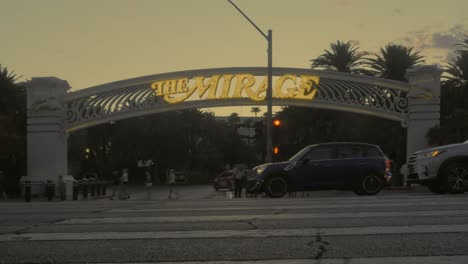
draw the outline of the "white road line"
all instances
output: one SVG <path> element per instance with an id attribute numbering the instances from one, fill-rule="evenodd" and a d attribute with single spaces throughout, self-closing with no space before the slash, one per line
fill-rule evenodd
<path id="1" fill-rule="evenodd" d="M 338 200 L 336 197 L 322 198 L 292 199 L 256 199 L 254 198 L 250 199 L 232 200 L 228 199 L 220 201 L 221 200 L 209 201 L 192 201 L 188 200 L 178 201 L 138 201 L 139 203 L 144 202 L 146 204 L 141 204 L 133 205 L 136 208 L 146 208 L 149 206 L 154 206 L 158 208 L 163 208 L 167 207 L 171 208 L 178 207 L 185 207 L 192 206 L 190 207 L 219 206 L 232 206 L 255 205 L 259 206 L 280 205 L 309 204 L 322 204 L 326 203 L 339 204 L 352 204 L 375 203 L 380 203 L 417 202 L 425 202 L 429 203 L 432 202 L 435 204 L 443 202 L 468 202 L 468 196 L 456 196 L 458 197 L 450 196 L 445 197 L 439 196 L 429 196 L 427 197 L 422 197 L 415 199 L 408 197 L 403 197 L 400 199 L 394 199 L 387 197 L 382 198 L 356 197 L 358 198 L 350 197 L 342 197 Z M 131 206 L 133 201 L 126 201 L 125 203 Z"/>
<path id="2" fill-rule="evenodd" d="M 405 226 L 380 226 L 362 227 L 328 228 L 278 229 L 233 230 L 207 230 L 185 231 L 136 232 L 104 232 L 82 233 L 37 233 L 15 234 L 8 234 L 0 235 L 0 242 L 11 241 L 56 241 L 71 240 L 75 241 L 80 240 L 119 240 L 142 239 L 182 239 L 205 238 L 256 238 L 279 237 L 296 237 L 315 236 L 319 234 L 323 236 L 362 235 L 408 234 L 443 233 L 453 233 L 468 232 L 468 224 L 463 225 L 427 225 Z"/>
<path id="3" fill-rule="evenodd" d="M 284 197 L 280 199 L 275 199 L 264 197 L 252 198 L 230 199 L 222 199 L 222 197 L 212 200 L 176 200 L 168 201 L 170 200 L 158 201 L 169 204 L 173 204 L 189 202 L 194 204 L 217 203 L 223 203 L 227 202 L 234 203 L 265 202 L 304 202 L 337 201 L 341 202 L 352 201 L 371 201 L 412 200 L 432 200 L 436 201 L 445 200 L 468 200 L 468 194 L 460 195 L 436 195 L 432 194 L 416 195 L 387 195 L 365 196 L 358 196 L 354 195 L 346 196 L 340 196 L 332 195 L 324 197 L 311 195 L 307 197 L 300 197 L 299 193 L 297 197 L 294 198 Z M 138 203 L 143 201 L 134 201 Z"/>
<path id="4" fill-rule="evenodd" d="M 380 212 L 333 213 L 314 213 L 304 214 L 254 215 L 221 215 L 185 216 L 165 216 L 155 217 L 151 216 L 145 217 L 125 217 L 103 218 L 83 218 L 69 219 L 56 223 L 61 225 L 74 224 L 127 224 L 150 223 L 183 222 L 200 222 L 223 221 L 238 221 L 261 220 L 274 220 L 295 219 L 348 218 L 381 217 L 397 217 L 420 216 L 457 216 L 468 215 L 468 210 L 450 210 L 446 211 L 416 211 Z"/>
<path id="5" fill-rule="evenodd" d="M 271 210 L 294 209 L 313 209 L 336 208 L 357 208 L 380 207 L 410 206 L 422 206 L 431 205 L 435 206 L 442 205 L 465 205 L 468 203 L 465 201 L 455 201 L 453 202 L 439 202 L 435 204 L 434 202 L 425 202 L 403 203 L 387 203 L 357 204 L 328 204 L 306 205 L 301 206 L 284 204 L 284 206 L 279 206 L 276 204 L 271 204 L 274 205 L 270 207 L 260 206 L 256 206 L 248 207 L 250 206 L 236 207 L 226 207 L 224 204 L 224 207 L 204 207 L 196 208 L 192 207 L 188 208 L 162 208 L 140 209 L 116 209 L 103 212 L 106 213 L 124 213 L 147 212 L 172 212 L 195 211 L 214 211 L 237 210 Z"/>
<path id="6" fill-rule="evenodd" d="M 243 261 L 195 261 L 173 262 L 157 262 L 159 264 L 181 264 L 179 263 L 188 264 L 247 264 L 251 263 L 256 264 L 282 264 L 286 263 L 291 264 L 443 264 L 455 264 L 468 263 L 468 256 L 463 255 L 461 256 L 428 256 L 406 257 L 387 257 L 365 258 L 328 259 L 291 259 L 269 260 L 261 260 L 253 261 L 255 260 Z M 137 262 L 140 264 L 156 264 L 156 262 L 146 262 L 147 263 Z M 137 263 L 121 263 L 124 264 L 137 264 Z"/>

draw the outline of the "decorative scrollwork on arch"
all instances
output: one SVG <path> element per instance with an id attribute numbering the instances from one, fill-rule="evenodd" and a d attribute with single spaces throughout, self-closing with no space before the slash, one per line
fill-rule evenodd
<path id="1" fill-rule="evenodd" d="M 203 76 L 207 77 L 224 74 L 228 75 L 243 74 L 249 72 L 260 78 L 266 76 L 266 68 L 222 68 L 181 72 L 147 76 L 103 85 L 68 94 L 65 99 L 67 106 L 67 125 L 69 129 L 74 130 L 84 127 L 139 115 L 162 111 L 178 110 L 182 109 L 219 106 L 245 105 L 249 102 L 253 105 L 265 104 L 265 101 L 251 101 L 247 98 L 220 98 L 215 100 L 189 101 L 171 105 L 160 96 L 156 96 L 150 85 L 155 81 L 181 78 L 192 78 L 196 76 Z M 275 76 L 291 75 L 298 76 L 317 76 L 321 79 L 314 86 L 316 90 L 315 98 L 299 102 L 301 106 L 320 107 L 327 104 L 326 108 L 342 110 L 346 109 L 400 121 L 404 123 L 407 115 L 407 84 L 374 78 L 338 73 L 324 72 L 305 69 L 275 68 L 273 72 Z M 291 98 L 286 100 L 280 99 L 282 105 L 290 103 L 296 105 L 293 101 L 298 99 Z"/>

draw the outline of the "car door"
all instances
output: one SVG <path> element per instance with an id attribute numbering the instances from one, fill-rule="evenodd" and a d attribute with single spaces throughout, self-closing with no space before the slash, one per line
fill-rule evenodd
<path id="1" fill-rule="evenodd" d="M 335 162 L 333 168 L 333 170 L 330 174 L 330 179 L 333 185 L 337 187 L 349 187 L 355 183 L 358 178 L 362 175 L 363 171 L 367 165 L 368 160 L 363 156 L 363 149 L 361 145 L 355 144 L 343 144 L 338 146 L 337 147 L 337 154 Z"/>
<path id="2" fill-rule="evenodd" d="M 328 176 L 333 167 L 333 161 L 336 153 L 334 145 L 320 145 L 313 148 L 300 160 L 298 165 L 293 169 L 289 173 L 295 185 L 298 190 L 306 190 L 326 188 L 330 188 L 330 180 Z"/>

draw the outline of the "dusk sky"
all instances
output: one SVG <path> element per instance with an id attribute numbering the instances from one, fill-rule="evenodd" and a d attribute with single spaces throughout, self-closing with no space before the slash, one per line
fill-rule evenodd
<path id="1" fill-rule="evenodd" d="M 194 69 L 241 66 L 267 66 L 267 41 L 225 0 L 85 0 L 75 1 L 53 0 L 0 0 L 0 64 L 26 79 L 43 76 L 54 76 L 68 81 L 74 90 L 123 79 L 159 73 Z M 468 31 L 468 0 L 435 1 L 431 0 L 330 0 L 326 1 L 300 0 L 233 0 L 265 31 L 273 29 L 273 66 L 310 68 L 310 59 L 317 57 L 328 47 L 329 43 L 338 40 L 357 40 L 362 50 L 375 52 L 389 42 L 413 46 L 425 56 L 428 64 L 443 64 L 452 49 L 454 43 L 459 42 Z M 250 116 L 250 107 L 215 112 L 221 115 L 242 111 L 244 116 Z"/>

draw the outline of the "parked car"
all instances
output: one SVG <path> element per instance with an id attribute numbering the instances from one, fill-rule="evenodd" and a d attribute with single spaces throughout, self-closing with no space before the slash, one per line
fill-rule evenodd
<path id="1" fill-rule="evenodd" d="M 222 172 L 214 178 L 214 187 L 216 191 L 221 190 L 219 189 L 233 190 L 233 187 L 234 177 L 231 170 L 227 170 Z"/>
<path id="2" fill-rule="evenodd" d="M 359 195 L 374 195 L 380 192 L 383 187 L 390 182 L 391 176 L 390 168 L 391 162 L 385 155 L 378 146 L 364 143 L 325 143 L 306 147 L 300 151 L 290 159 L 284 162 L 265 164 L 255 167 L 252 171 L 248 179 L 247 188 L 249 192 L 264 192 L 271 197 L 282 197 L 288 192 L 330 189 L 345 189 L 352 190 Z"/>
<path id="3" fill-rule="evenodd" d="M 426 185 L 432 192 L 441 194 L 449 192 L 454 194 L 463 193 L 468 190 L 468 140 L 465 143 L 455 144 L 426 149 L 415 152 L 411 157 L 408 163 L 407 168 L 408 172 L 407 177 L 407 184 L 416 183 Z"/>

